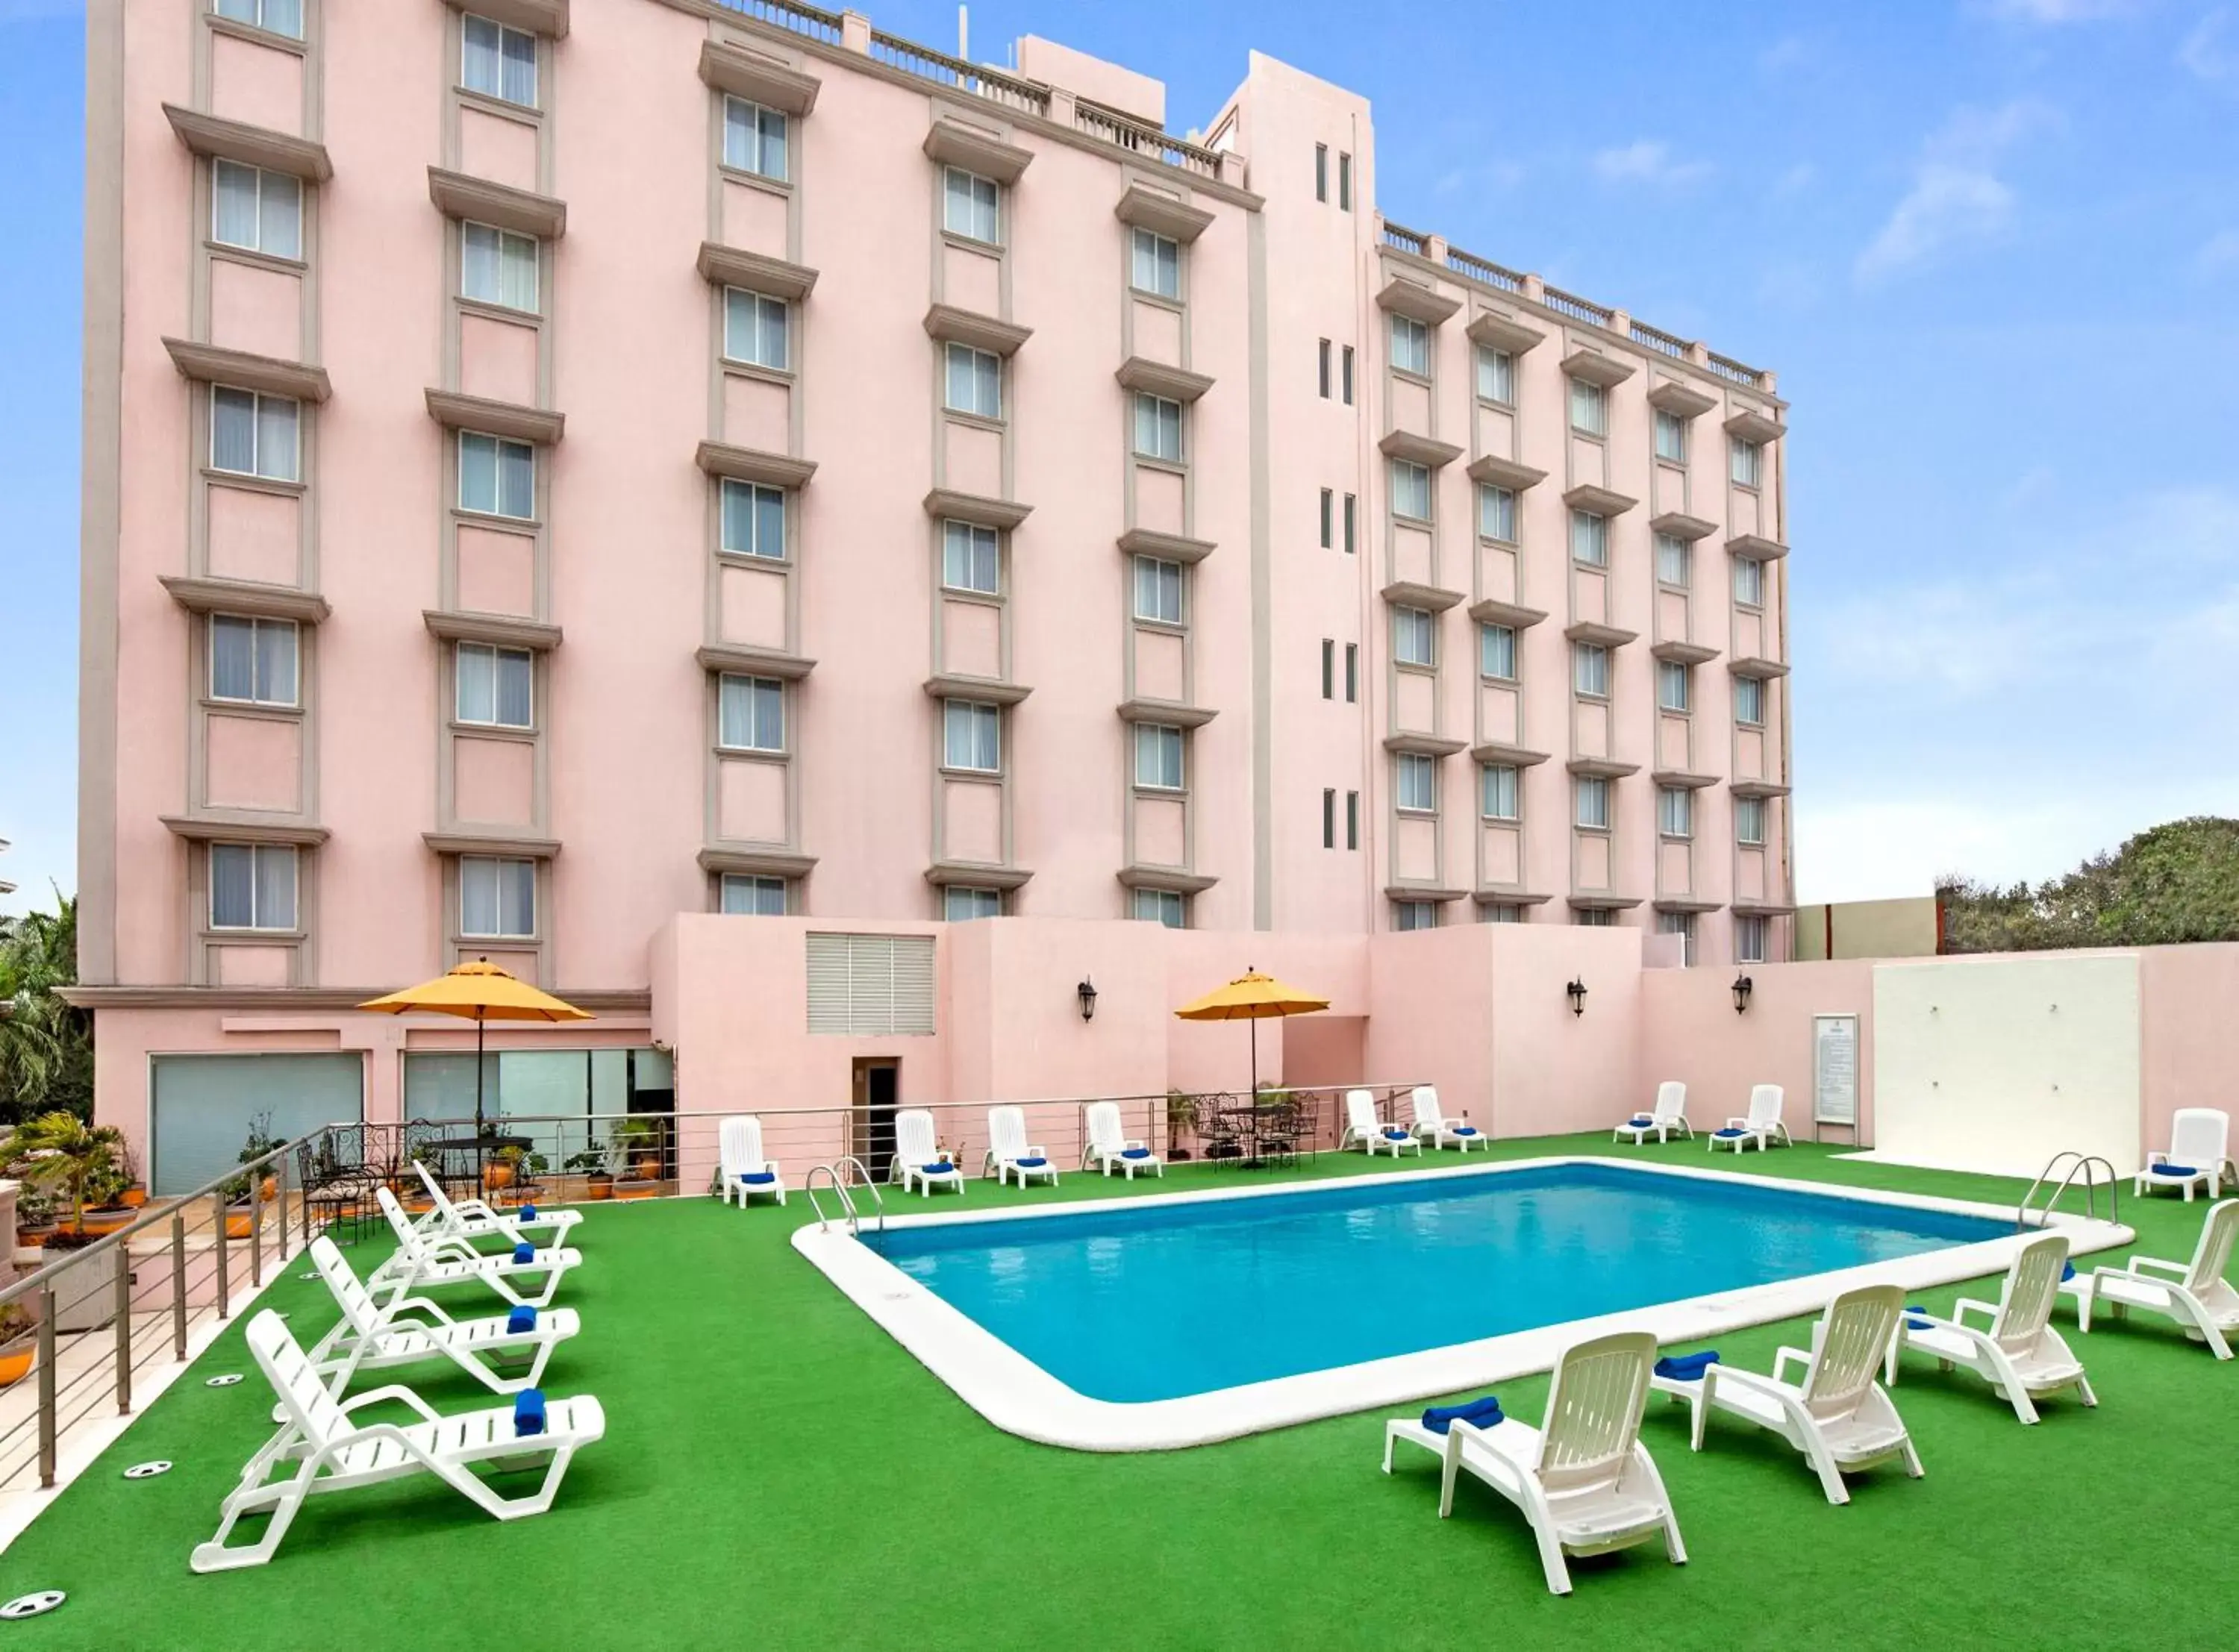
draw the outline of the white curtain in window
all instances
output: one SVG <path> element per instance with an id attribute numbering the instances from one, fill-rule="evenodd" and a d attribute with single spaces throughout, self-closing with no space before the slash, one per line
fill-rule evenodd
<path id="1" fill-rule="evenodd" d="M 1514 679 L 1516 673 L 1516 634 L 1512 627 L 1487 623 L 1480 625 L 1480 673 L 1482 676 L 1506 680 Z"/>
<path id="2" fill-rule="evenodd" d="M 1664 710 L 1684 713 L 1690 709 L 1690 673 L 1688 666 L 1681 662 L 1664 660 L 1658 664 L 1659 707 Z"/>
<path id="3" fill-rule="evenodd" d="M 256 474 L 256 398 L 249 392 L 223 387 L 214 387 L 211 392 L 211 466 L 214 469 L 243 474 Z"/>
<path id="4" fill-rule="evenodd" d="M 1135 782 L 1139 786 L 1180 790 L 1184 783 L 1182 730 L 1175 726 L 1138 724 L 1135 732 Z"/>
<path id="5" fill-rule="evenodd" d="M 721 912 L 731 915 L 784 915 L 786 912 L 786 883 L 780 879 L 725 873 L 721 881 Z"/>
<path id="6" fill-rule="evenodd" d="M 220 159 L 213 163 L 213 239 L 223 244 L 255 249 L 259 242 L 259 173 L 256 168 Z"/>
<path id="7" fill-rule="evenodd" d="M 1607 521 L 1604 516 L 1575 508 L 1571 514 L 1571 547 L 1573 559 L 1581 563 L 1598 567 L 1607 566 Z"/>
<path id="8" fill-rule="evenodd" d="M 731 359 L 780 372 L 790 369 L 789 306 L 782 300 L 736 288 L 726 289 L 726 355 Z"/>
<path id="9" fill-rule="evenodd" d="M 1000 588 L 999 541 L 995 529 L 980 525 L 949 520 L 944 525 L 943 583 L 950 588 L 994 595 Z"/>
<path id="10" fill-rule="evenodd" d="M 1134 229 L 1132 238 L 1133 261 L 1132 284 L 1136 289 L 1170 298 L 1179 298 L 1179 248 L 1177 242 L 1142 228 Z"/>
<path id="11" fill-rule="evenodd" d="M 1606 697 L 1608 691 L 1608 655 L 1606 648 L 1600 645 L 1581 642 L 1574 645 L 1574 684 L 1577 693 L 1595 697 Z"/>
<path id="12" fill-rule="evenodd" d="M 1575 796 L 1577 826 L 1604 830 L 1609 826 L 1608 781 L 1602 776 L 1586 775 L 1577 777 Z"/>
<path id="13" fill-rule="evenodd" d="M 1684 838 L 1691 836 L 1691 793 L 1683 788 L 1664 787 L 1658 791 L 1659 833 L 1665 837 Z"/>
<path id="14" fill-rule="evenodd" d="M 270 479 L 292 481 L 297 480 L 298 403 L 282 397 L 257 396 L 256 401 L 256 468 L 258 474 Z"/>
<path id="15" fill-rule="evenodd" d="M 210 888 L 210 921 L 212 927 L 246 928 L 253 926 L 255 918 L 256 880 L 253 848 L 249 845 L 213 845 L 209 850 Z"/>
<path id="16" fill-rule="evenodd" d="M 780 680 L 727 674 L 721 679 L 721 741 L 725 746 L 735 749 L 776 751 L 784 750 L 783 687 Z"/>
<path id="17" fill-rule="evenodd" d="M 1691 556 L 1690 544 L 1672 535 L 1660 534 L 1656 535 L 1657 577 L 1662 584 L 1684 588 L 1690 585 Z"/>
<path id="18" fill-rule="evenodd" d="M 1140 392 L 1135 395 L 1135 449 L 1139 454 L 1179 463 L 1182 454 L 1180 403 Z"/>
<path id="19" fill-rule="evenodd" d="M 539 244 L 535 238 L 469 222 L 462 231 L 462 290 L 466 297 L 533 313 L 538 307 L 538 270 Z"/>
<path id="20" fill-rule="evenodd" d="M 1516 537 L 1516 499 L 1512 490 L 1487 484 L 1479 487 L 1480 535 L 1505 542 L 1513 542 Z"/>
<path id="21" fill-rule="evenodd" d="M 1513 401 L 1513 358 L 1509 353 L 1480 345 L 1477 352 L 1477 394 L 1482 399 L 1505 404 Z"/>
<path id="22" fill-rule="evenodd" d="M 992 704 L 949 700 L 944 703 L 944 734 L 945 764 L 948 767 L 994 773 L 1000 769 L 1000 709 Z"/>
<path id="23" fill-rule="evenodd" d="M 1145 556 L 1135 557 L 1135 617 L 1170 624 L 1180 624 L 1182 617 L 1182 571 L 1179 564 Z"/>
<path id="24" fill-rule="evenodd" d="M 785 497 L 782 490 L 726 478 L 721 486 L 722 548 L 728 553 L 781 560 L 786 555 L 786 524 Z"/>
<path id="25" fill-rule="evenodd" d="M 1489 765 L 1483 769 L 1481 813 L 1485 819 L 1512 820 L 1518 817 L 1518 772 L 1513 766 Z"/>
<path id="26" fill-rule="evenodd" d="M 786 114 L 730 96 L 725 103 L 725 164 L 781 182 L 787 177 L 787 131 Z"/>

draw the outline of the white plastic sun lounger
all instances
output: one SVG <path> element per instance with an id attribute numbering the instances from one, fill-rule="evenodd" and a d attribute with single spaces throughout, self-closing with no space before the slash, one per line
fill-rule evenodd
<path id="1" fill-rule="evenodd" d="M 1831 1504 L 1849 1502 L 1843 1476 L 1896 1456 L 1902 1459 L 1908 1474 L 1917 1479 L 1924 1470 L 1897 1410 L 1875 1377 L 1888 1354 L 1903 1302 L 1898 1286 L 1857 1287 L 1835 1297 L 1813 1330 L 1814 1352 L 1782 1346 L 1771 1377 L 1714 1363 L 1696 1380 L 1653 1376 L 1651 1387 L 1686 1400 L 1692 1409 L 1692 1447 L 1701 1450 L 1711 1411 L 1718 1409 L 1781 1435 L 1807 1457 Z M 1806 1367 L 1800 1384 L 1784 1380 L 1791 1362 Z"/>
<path id="2" fill-rule="evenodd" d="M 1085 1145 L 1081 1166 L 1082 1170 L 1095 1163 L 1107 1178 L 1115 1167 L 1124 1170 L 1126 1180 L 1132 1181 L 1139 1170 L 1146 1170 L 1163 1178 L 1164 1161 L 1145 1141 L 1126 1138 L 1120 1105 L 1113 1102 L 1095 1102 L 1086 1106 L 1084 1120 Z"/>
<path id="3" fill-rule="evenodd" d="M 2222 1200 L 2209 1209 L 2191 1262 L 2185 1264 L 2135 1256 L 2121 1269 L 2100 1266 L 2063 1284 L 2062 1292 L 2077 1301 L 2079 1327 L 2088 1334 L 2095 1310 L 2103 1304 L 2117 1317 L 2132 1307 L 2163 1315 L 2183 1325 L 2189 1339 L 2204 1342 L 2219 1360 L 2233 1357 L 2229 1338 L 2239 1332 L 2239 1293 L 2224 1277 L 2239 1231 L 2239 1198 Z"/>
<path id="4" fill-rule="evenodd" d="M 1709 1149 L 1714 1152 L 1722 1144 L 1739 1152 L 1753 1143 L 1762 1153 L 1777 1139 L 1781 1145 L 1791 1144 L 1790 1134 L 1783 1120 L 1784 1087 L 1775 1085 L 1757 1085 L 1751 1089 L 1747 1116 L 1728 1118 L 1725 1126 L 1708 1135 Z"/>
<path id="5" fill-rule="evenodd" d="M 1443 1114 L 1435 1087 L 1423 1085 L 1412 1090 L 1411 1100 L 1414 1114 L 1413 1132 L 1418 1140 L 1428 1141 L 1433 1147 L 1443 1148 L 1451 1145 L 1465 1153 L 1473 1145 L 1483 1145 L 1489 1151 L 1489 1139 L 1469 1123 L 1448 1120 Z"/>
<path id="6" fill-rule="evenodd" d="M 725 1203 L 736 1202 L 742 1209 L 752 1197 L 774 1195 L 779 1206 L 787 1204 L 787 1189 L 778 1164 L 765 1158 L 760 1118 L 748 1115 L 726 1118 L 719 1127 L 719 1183 Z"/>
<path id="7" fill-rule="evenodd" d="M 1396 1160 L 1403 1151 L 1412 1151 L 1419 1155 L 1423 1146 L 1412 1130 L 1384 1124 L 1377 1116 L 1373 1096 L 1365 1089 L 1347 1090 L 1344 1098 L 1348 1119 L 1339 1144 L 1339 1151 L 1358 1144 L 1372 1158 L 1379 1151 L 1389 1151 Z"/>
<path id="8" fill-rule="evenodd" d="M 548 1306 L 564 1274 L 581 1261 L 580 1251 L 568 1246 L 533 1250 L 526 1259 L 520 1257 L 521 1242 L 514 1252 L 481 1252 L 467 1239 L 455 1236 L 430 1237 L 416 1228 L 387 1187 L 378 1187 L 375 1195 L 398 1241 L 398 1249 L 374 1271 L 368 1283 L 375 1290 L 445 1285 L 472 1282 L 484 1283 L 512 1305 Z M 541 1286 L 535 1294 L 525 1293 L 515 1281 L 541 1276 Z"/>
<path id="9" fill-rule="evenodd" d="M 960 1166 L 939 1154 L 934 1121 L 930 1111 L 909 1108 L 894 1115 L 896 1151 L 888 1170 L 888 1182 L 900 1182 L 905 1196 L 916 1184 L 922 1197 L 929 1198 L 934 1186 L 945 1186 L 960 1194 L 964 1191 L 964 1178 Z"/>
<path id="10" fill-rule="evenodd" d="M 1686 1090 L 1684 1082 L 1663 1081 L 1659 1085 L 1652 1111 L 1647 1113 L 1637 1113 L 1614 1129 L 1612 1140 L 1630 1139 L 1633 1145 L 1641 1145 L 1652 1132 L 1660 1144 L 1667 1141 L 1673 1131 L 1692 1138 L 1693 1132 L 1684 1116 Z"/>
<path id="11" fill-rule="evenodd" d="M 2134 1178 L 2134 1193 L 2142 1198 L 2156 1187 L 2180 1188 L 2187 1203 L 2192 1202 L 2195 1186 L 2204 1186 L 2211 1200 L 2220 1197 L 2226 1177 L 2239 1185 L 2239 1169 L 2233 1166 L 2229 1150 L 2229 1119 L 2226 1112 L 2210 1108 L 2179 1108 L 2172 1117 L 2169 1151 L 2150 1153 L 2147 1165 Z"/>
<path id="12" fill-rule="evenodd" d="M 573 1309 L 515 1310 L 532 1321 L 525 1330 L 514 1330 L 505 1315 L 468 1320 L 455 1319 L 434 1302 L 395 1290 L 386 1302 L 376 1302 L 330 1239 L 322 1234 L 311 1241 L 309 1257 L 336 1301 L 342 1317 L 305 1356 L 331 1396 L 340 1398 L 357 1372 L 445 1359 L 499 1395 L 538 1387 L 554 1348 L 579 1331 L 580 1319 Z"/>
<path id="13" fill-rule="evenodd" d="M 547 1512 L 576 1450 L 602 1437 L 603 1411 L 595 1398 L 582 1397 L 544 1403 L 541 1432 L 519 1433 L 519 1404 L 442 1416 L 402 1385 L 380 1388 L 345 1403 L 333 1399 L 276 1312 L 259 1311 L 245 1332 L 249 1349 L 281 1400 L 287 1420 L 245 1467 L 239 1485 L 224 1501 L 217 1534 L 191 1551 L 190 1568 L 204 1574 L 269 1562 L 303 1503 L 311 1496 L 352 1489 L 424 1471 L 434 1474 L 496 1519 L 511 1520 Z M 535 1492 L 503 1496 L 474 1471 L 475 1466 L 535 1467 L 541 1461 L 545 1470 Z M 387 1402 L 402 1403 L 421 1419 L 412 1423 L 360 1421 L 355 1415 L 361 1408 Z M 241 1518 L 266 1514 L 270 1520 L 256 1542 L 234 1547 L 227 1541 Z"/>
<path id="14" fill-rule="evenodd" d="M 415 1160 L 413 1165 L 431 1200 L 431 1209 L 414 1221 L 414 1226 L 429 1237 L 495 1238 L 512 1245 L 522 1243 L 551 1243 L 580 1224 L 582 1213 L 573 1210 L 537 1211 L 528 1206 L 530 1213 L 499 1211 L 480 1199 L 452 1200 L 425 1164 Z"/>
<path id="15" fill-rule="evenodd" d="M 1488 1428 L 1457 1418 L 1442 1436 L 1416 1419 L 1394 1419 L 1386 1424 L 1383 1471 L 1390 1474 L 1393 1444 L 1407 1440 L 1440 1455 L 1443 1469 L 1439 1516 L 1449 1516 L 1459 1474 L 1479 1478 L 1522 1509 L 1534 1531 L 1549 1589 L 1558 1596 L 1571 1592 L 1565 1555 L 1593 1555 L 1632 1546 L 1661 1534 L 1673 1564 L 1684 1564 L 1687 1555 L 1668 1494 L 1649 1452 L 1638 1440 L 1657 1344 L 1647 1333 L 1618 1333 L 1566 1349 L 1557 1366 L 1543 1425 L 1538 1429 L 1505 1417 Z"/>
<path id="16" fill-rule="evenodd" d="M 1000 1186 L 1014 1174 L 1021 1189 L 1027 1185 L 1030 1178 L 1046 1178 L 1053 1187 L 1060 1184 L 1059 1169 L 1044 1147 L 1028 1144 L 1024 1109 L 1013 1105 L 989 1108 L 987 1114 L 990 1144 L 984 1159 L 982 1174 L 994 1173 Z"/>
<path id="17" fill-rule="evenodd" d="M 2003 1281 L 1998 1304 L 1961 1297 L 1950 1320 L 1904 1310 L 1885 1362 L 1884 1382 L 1892 1388 L 1897 1383 L 1901 1354 L 1908 1350 L 1933 1357 L 1944 1371 L 1961 1366 L 1982 1377 L 2026 1426 L 2040 1420 L 2032 1400 L 2073 1387 L 2085 1407 L 2097 1403 L 2083 1368 L 2050 1320 L 2069 1254 L 2065 1235 L 2045 1232 L 2022 1247 Z M 1987 1330 L 1965 1324 L 1970 1314 L 1990 1322 Z"/>

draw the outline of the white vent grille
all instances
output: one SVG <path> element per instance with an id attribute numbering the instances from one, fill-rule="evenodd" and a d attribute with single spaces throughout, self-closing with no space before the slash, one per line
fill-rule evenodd
<path id="1" fill-rule="evenodd" d="M 809 933 L 807 937 L 807 1027 L 810 1033 L 838 1036 L 929 1035 L 935 1032 L 934 982 L 934 942 L 933 938 Z"/>

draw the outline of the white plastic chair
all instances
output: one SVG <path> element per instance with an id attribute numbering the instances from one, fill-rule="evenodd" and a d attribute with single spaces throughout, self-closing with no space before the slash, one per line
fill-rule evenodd
<path id="1" fill-rule="evenodd" d="M 1365 1089 L 1351 1089 L 1345 1093 L 1347 1123 L 1339 1142 L 1339 1151 L 1358 1144 L 1372 1158 L 1379 1151 L 1388 1151 L 1396 1160 L 1403 1150 L 1412 1150 L 1419 1155 L 1423 1146 L 1412 1130 L 1384 1124 L 1378 1117 L 1372 1095 Z"/>
<path id="2" fill-rule="evenodd" d="M 374 1289 L 436 1286 L 471 1282 L 485 1284 L 511 1304 L 548 1307 L 563 1276 L 581 1261 L 581 1253 L 571 1247 L 535 1249 L 527 1260 L 516 1260 L 517 1252 L 481 1252 L 467 1239 L 455 1235 L 431 1236 L 416 1228 L 387 1186 L 375 1188 L 375 1198 L 398 1241 L 397 1250 L 374 1271 L 369 1282 Z M 541 1288 L 528 1295 L 514 1282 L 528 1276 L 541 1276 Z"/>
<path id="3" fill-rule="evenodd" d="M 1843 1476 L 1893 1457 L 1901 1458 L 1908 1474 L 1917 1479 L 1924 1470 L 1895 1404 L 1875 1377 L 1887 1357 L 1903 1305 L 1902 1291 L 1895 1285 L 1860 1286 L 1836 1296 L 1813 1330 L 1813 1351 L 1780 1347 L 1771 1377 L 1718 1363 L 1709 1365 L 1698 1379 L 1652 1377 L 1651 1387 L 1687 1400 L 1692 1409 L 1692 1447 L 1701 1450 L 1711 1410 L 1722 1410 L 1784 1437 L 1808 1458 L 1830 1504 L 1850 1500 Z M 1806 1367 L 1800 1385 L 1784 1379 L 1791 1362 Z"/>
<path id="4" fill-rule="evenodd" d="M 1044 1147 L 1028 1144 L 1024 1109 L 1015 1105 L 992 1106 L 987 1112 L 990 1145 L 985 1156 L 982 1174 L 994 1173 L 1000 1186 L 1014 1173 L 1022 1190 L 1032 1178 L 1046 1178 L 1053 1187 L 1059 1184 L 1059 1169 Z"/>
<path id="5" fill-rule="evenodd" d="M 927 1198 L 936 1185 L 948 1187 L 960 1194 L 965 1191 L 961 1168 L 939 1155 L 935 1125 L 931 1112 L 921 1108 L 899 1111 L 894 1116 L 896 1151 L 889 1168 L 888 1182 L 900 1181 L 906 1197 L 914 1184 Z"/>
<path id="6" fill-rule="evenodd" d="M 2156 1187 L 2181 1188 L 2186 1203 L 2192 1202 L 2195 1186 L 2204 1185 L 2211 1200 L 2221 1196 L 2227 1170 L 2234 1184 L 2239 1184 L 2239 1168 L 2233 1167 L 2229 1151 L 2229 1118 L 2222 1111 L 2208 1108 L 2179 1108 L 2172 1117 L 2169 1151 L 2149 1153 L 2148 1163 L 2134 1179 L 2134 1193 L 2142 1198 Z"/>
<path id="7" fill-rule="evenodd" d="M 751 1197 L 773 1194 L 781 1207 L 787 1203 L 787 1190 L 779 1164 L 765 1158 L 761 1127 L 757 1116 L 735 1116 L 723 1119 L 719 1128 L 719 1183 L 725 1203 L 735 1202 L 743 1209 Z"/>
<path id="8" fill-rule="evenodd" d="M 1641 1145 L 1651 1132 L 1661 1144 L 1667 1141 L 1674 1131 L 1691 1138 L 1693 1132 L 1684 1116 L 1686 1089 L 1681 1081 L 1664 1081 L 1659 1084 L 1653 1110 L 1647 1114 L 1637 1113 L 1614 1129 L 1612 1140 L 1630 1138 L 1633 1145 Z"/>
<path id="9" fill-rule="evenodd" d="M 432 1207 L 414 1222 L 415 1228 L 430 1238 L 451 1237 L 469 1240 L 483 1237 L 499 1239 L 509 1244 L 554 1241 L 580 1224 L 582 1212 L 572 1210 L 499 1211 L 478 1198 L 454 1201 L 425 1164 L 415 1159 L 412 1164 L 430 1199 Z"/>
<path id="10" fill-rule="evenodd" d="M 514 1406 L 440 1415 L 409 1388 L 392 1384 L 344 1403 L 332 1397 L 276 1312 L 258 1311 L 245 1332 L 249 1348 L 282 1402 L 286 1421 L 244 1468 L 238 1487 L 224 1500 L 217 1533 L 191 1551 L 189 1565 L 196 1574 L 237 1569 L 269 1562 L 304 1502 L 311 1496 L 349 1490 L 424 1471 L 432 1473 L 494 1517 L 508 1521 L 547 1512 L 576 1450 L 603 1436 L 603 1411 L 589 1396 L 547 1402 L 541 1431 L 521 1435 Z M 480 1463 L 507 1469 L 532 1466 L 545 1459 L 544 1476 L 535 1491 L 504 1496 L 473 1470 Z M 402 1403 L 418 1416 L 416 1423 L 361 1422 L 352 1415 L 363 1406 Z M 228 1538 L 242 1517 L 268 1514 L 271 1518 L 253 1543 L 229 1547 Z"/>
<path id="11" fill-rule="evenodd" d="M 341 1397 L 357 1372 L 444 1359 L 499 1395 L 539 1386 L 547 1363 L 556 1345 L 577 1334 L 581 1323 L 575 1310 L 562 1308 L 534 1312 L 534 1322 L 527 1330 L 511 1331 L 507 1315 L 459 1321 L 435 1303 L 399 1288 L 384 1302 L 376 1302 L 329 1237 L 322 1234 L 312 1239 L 309 1257 L 336 1302 L 342 1317 L 305 1356 L 332 1396 Z"/>
<path id="12" fill-rule="evenodd" d="M 1090 1103 L 1085 1110 L 1084 1126 L 1085 1144 L 1081 1168 L 1085 1170 L 1093 1163 L 1099 1165 L 1103 1175 L 1108 1177 L 1115 1167 L 1123 1170 L 1126 1179 L 1132 1181 L 1139 1170 L 1146 1170 L 1163 1178 L 1164 1160 L 1142 1140 L 1126 1137 L 1120 1106 L 1113 1101 Z"/>
<path id="13" fill-rule="evenodd" d="M 1902 1315 L 1885 1363 L 1884 1382 L 1892 1388 L 1897 1382 L 1901 1352 L 1910 1350 L 1934 1357 L 1944 1371 L 1961 1366 L 1983 1377 L 2026 1426 L 2040 1420 L 2032 1400 L 2072 1387 L 2087 1408 L 2097 1403 L 2083 1367 L 2050 1320 L 2070 1253 L 2065 1235 L 2045 1232 L 2019 1251 L 2003 1281 L 1998 1304 L 1961 1297 L 1949 1320 L 1906 1310 Z M 1989 1321 L 1988 1330 L 1966 1324 L 1970 1314 Z"/>
<path id="14" fill-rule="evenodd" d="M 2182 1324 L 2189 1339 L 2205 1342 L 2218 1360 L 2233 1357 L 2229 1338 L 2239 1331 L 2239 1294 L 2224 1277 L 2239 1231 L 2239 1198 L 2221 1200 L 2209 1210 L 2193 1257 L 2186 1264 L 2135 1256 L 2122 1269 L 2103 1266 L 2063 1283 L 2061 1292 L 2077 1301 L 2079 1327 L 2088 1334 L 2096 1308 L 2103 1302 L 2117 1318 L 2132 1307 L 2163 1315 Z"/>
<path id="15" fill-rule="evenodd" d="M 1714 1152 L 1721 1145 L 1728 1146 L 1737 1153 L 1753 1143 L 1763 1153 L 1776 1138 L 1781 1145 L 1791 1145 L 1791 1138 L 1783 1119 L 1784 1090 L 1779 1085 L 1757 1085 L 1751 1090 L 1747 1116 L 1728 1118 L 1725 1126 L 1707 1135 L 1710 1150 Z"/>
<path id="16" fill-rule="evenodd" d="M 1657 1348 L 1652 1336 L 1625 1331 L 1574 1345 L 1565 1351 L 1556 1369 L 1544 1422 L 1539 1429 L 1506 1418 L 1488 1429 L 1455 1419 L 1442 1436 L 1412 1418 L 1386 1423 L 1384 1471 L 1390 1474 L 1393 1443 L 1409 1440 L 1440 1455 L 1443 1465 L 1439 1517 L 1450 1516 L 1458 1477 L 1464 1472 L 1481 1480 L 1522 1509 L 1535 1534 L 1548 1586 L 1558 1596 L 1571 1592 L 1565 1555 L 1594 1555 L 1638 1544 L 1662 1533 L 1672 1563 L 1684 1564 L 1686 1553 L 1668 1494 L 1651 1456 L 1638 1438 Z"/>
<path id="17" fill-rule="evenodd" d="M 1411 1098 L 1414 1116 L 1413 1132 L 1419 1140 L 1427 1140 L 1435 1147 L 1443 1148 L 1451 1144 L 1465 1153 L 1473 1145 L 1490 1146 L 1489 1140 L 1473 1126 L 1465 1122 L 1457 1123 L 1445 1118 L 1434 1086 L 1423 1085 L 1413 1088 Z"/>

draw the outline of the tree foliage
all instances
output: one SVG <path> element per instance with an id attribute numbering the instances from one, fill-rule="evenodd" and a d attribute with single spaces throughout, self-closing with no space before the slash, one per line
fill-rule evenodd
<path id="1" fill-rule="evenodd" d="M 76 978 L 76 902 L 57 892 L 56 911 L 0 919 L 0 1122 L 17 1123 L 60 1111 L 90 1120 L 93 1097 L 93 1061 L 90 1017 L 63 1002 L 56 989 L 74 984 Z"/>
<path id="2" fill-rule="evenodd" d="M 1950 950 L 1963 953 L 2239 940 L 2239 819 L 2202 816 L 2169 822 L 2131 837 L 2112 853 L 2093 857 L 2072 872 L 2033 886 L 2024 882 L 2003 888 L 1952 875 L 1939 880 Z"/>

